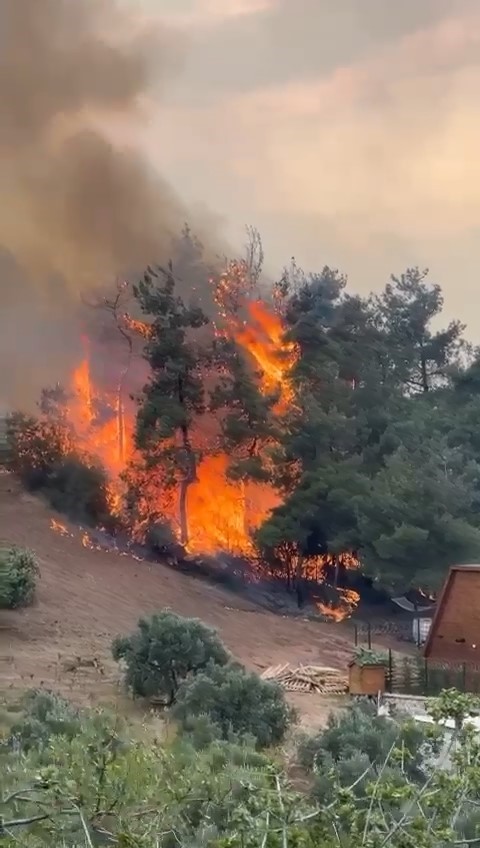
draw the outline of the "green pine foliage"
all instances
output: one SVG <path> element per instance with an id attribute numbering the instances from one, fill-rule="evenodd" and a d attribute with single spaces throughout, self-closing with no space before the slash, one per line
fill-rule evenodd
<path id="1" fill-rule="evenodd" d="M 144 387 L 136 395 L 135 457 L 123 475 L 128 490 L 124 505 L 125 523 L 142 529 L 146 541 L 155 552 L 166 556 L 176 545 L 171 530 L 178 524 L 181 545 L 190 543 L 189 493 L 196 482 L 199 464 L 208 455 L 226 454 L 228 479 L 243 483 L 245 503 L 250 482 L 274 484 L 280 502 L 260 528 L 247 519 L 243 528 L 254 535 L 257 552 L 270 571 L 298 592 L 315 556 L 327 555 L 341 567 L 342 554 L 356 554 L 363 574 L 384 592 L 399 594 L 412 588 L 437 593 L 451 564 L 480 561 L 480 352 L 466 342 L 462 323 L 443 320 L 443 292 L 425 270 L 413 267 L 389 278 L 380 294 L 356 296 L 344 274 L 328 266 L 308 274 L 293 263 L 275 286 L 269 306 L 282 316 L 285 349 L 297 353 L 283 378 L 287 384 L 265 393 L 257 362 L 239 344 L 233 328 L 242 326 L 250 298 L 270 296 L 260 282 L 263 253 L 258 234 L 253 234 L 247 260 L 227 264 L 224 275 L 208 267 L 202 245 L 186 228 L 173 245 L 174 263 L 148 268 L 138 284 L 132 287 L 135 314 L 143 314 L 149 332 L 140 336 L 147 375 Z M 112 527 L 105 474 L 94 462 L 77 456 L 66 413 L 67 397 L 59 386 L 42 393 L 38 418 L 15 413 L 7 423 L 9 463 L 29 488 L 44 492 L 54 507 L 85 523 Z M 289 395 L 292 401 L 279 414 L 278 399 Z M 178 510 L 170 529 L 164 518 Z"/>

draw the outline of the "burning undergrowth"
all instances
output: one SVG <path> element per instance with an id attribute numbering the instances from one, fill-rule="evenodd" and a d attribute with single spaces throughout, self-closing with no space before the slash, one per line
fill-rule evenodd
<path id="1" fill-rule="evenodd" d="M 287 340 L 280 310 L 261 297 L 251 263 L 234 262 L 209 283 L 217 314 L 208 318 L 197 303 L 185 304 L 176 291 L 173 269 L 149 269 L 139 286 L 120 283 L 110 297 L 96 301 L 82 339 L 83 356 L 71 374 L 69 382 L 43 391 L 36 418 L 16 414 L 9 420 L 13 468 L 30 488 L 44 491 L 54 508 L 87 527 L 79 532 L 84 546 L 116 551 L 140 559 L 161 559 L 178 568 L 220 581 L 257 599 L 269 595 L 269 606 L 285 607 L 285 585 L 299 609 L 312 600 L 320 613 L 336 621 L 349 616 L 360 598 L 343 577 L 358 566 L 354 556 L 331 557 L 316 556 L 295 564 L 295 553 L 268 563 L 257 553 L 254 534 L 281 500 L 275 470 L 278 434 L 285 425 L 296 399 L 290 375 L 297 353 Z M 54 532 L 71 533 L 59 522 L 51 522 Z"/>

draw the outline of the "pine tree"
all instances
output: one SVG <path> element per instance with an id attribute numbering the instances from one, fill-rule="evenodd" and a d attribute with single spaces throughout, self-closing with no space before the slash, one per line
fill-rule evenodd
<path id="1" fill-rule="evenodd" d="M 151 319 L 151 331 L 145 345 L 144 356 L 152 370 L 139 401 L 136 431 L 136 446 L 142 453 L 148 466 L 163 464 L 167 470 L 168 486 L 178 486 L 180 534 L 182 544 L 187 544 L 189 540 L 187 505 L 188 488 L 197 478 L 197 454 L 192 443 L 191 430 L 196 417 L 205 411 L 205 392 L 202 368 L 206 353 L 196 337 L 196 331 L 208 324 L 208 319 L 200 307 L 186 304 L 176 293 L 172 264 L 166 269 L 149 267 L 140 282 L 134 288 L 134 293 L 144 314 Z"/>

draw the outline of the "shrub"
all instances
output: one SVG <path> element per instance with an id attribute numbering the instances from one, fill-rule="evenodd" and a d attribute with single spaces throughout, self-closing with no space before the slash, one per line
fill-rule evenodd
<path id="1" fill-rule="evenodd" d="M 359 666 L 375 666 L 379 665 L 388 666 L 388 656 L 386 652 L 382 651 L 376 651 L 362 646 L 357 648 L 354 653 L 354 661 Z"/>
<path id="2" fill-rule="evenodd" d="M 0 549 L 0 608 L 12 609 L 27 605 L 32 602 L 35 591 L 37 578 L 39 571 L 37 561 L 34 554 L 28 550 L 14 547 Z"/>
<path id="3" fill-rule="evenodd" d="M 157 520 L 147 528 L 145 539 L 145 543 L 149 549 L 156 554 L 165 555 L 174 555 L 176 551 L 181 549 L 170 524 L 166 521 Z"/>
<path id="4" fill-rule="evenodd" d="M 26 487 L 34 491 L 41 489 L 45 486 L 52 468 L 61 461 L 65 454 L 70 448 L 68 432 L 59 423 L 40 419 L 17 412 L 7 417 L 7 441 L 10 458 L 10 467 L 20 478 Z"/>
<path id="5" fill-rule="evenodd" d="M 38 750 L 33 746 L 21 756 L 9 749 L 0 760 L 1 783 L 0 814 L 0 844 L 6 848 L 21 845 L 27 848 L 46 846 L 136 846 L 166 848 L 184 846 L 270 846 L 322 845 L 315 837 L 316 817 L 308 816 L 309 834 L 301 818 L 314 811 L 310 802 L 291 790 L 280 768 L 265 755 L 241 744 L 232 744 L 219 740 L 201 751 L 195 750 L 188 739 L 181 737 L 169 746 L 148 738 L 137 739 L 138 728 L 122 728 L 121 733 L 101 711 L 82 711 L 78 732 L 73 735 L 52 735 L 49 744 Z"/>
<path id="6" fill-rule="evenodd" d="M 79 713 L 65 700 L 54 693 L 47 690 L 31 690 L 24 698 L 22 715 L 12 726 L 10 732 L 11 743 L 20 747 L 25 753 L 32 748 L 41 749 L 45 747 L 55 735 L 72 739 L 79 730 L 81 725 Z"/>
<path id="7" fill-rule="evenodd" d="M 384 764 L 393 746 L 398 745 L 403 751 L 403 772 L 413 781 L 420 782 L 425 778 L 426 746 L 436 750 L 436 742 L 423 727 L 412 721 L 403 721 L 399 724 L 388 718 L 377 715 L 374 707 L 369 704 L 359 704 L 345 710 L 342 714 L 330 715 L 326 728 L 313 736 L 302 736 L 297 747 L 299 764 L 315 775 L 314 794 L 321 798 L 327 797 L 333 790 L 335 781 L 344 786 L 355 785 L 355 791 L 359 796 L 364 794 L 366 784 L 379 773 L 386 774 Z M 388 775 L 391 780 L 395 777 L 389 765 Z M 359 779 L 369 769 L 364 780 Z"/>
<path id="8" fill-rule="evenodd" d="M 15 412 L 7 421 L 7 439 L 10 456 L 10 467 L 20 478 L 26 487 L 33 491 L 42 492 L 55 509 L 73 519 L 92 526 L 101 525 L 113 529 L 106 473 L 102 467 L 84 459 L 76 453 L 73 434 L 63 421 L 46 418 L 36 418 Z"/>
<path id="9" fill-rule="evenodd" d="M 51 468 L 49 475 L 44 487 L 45 494 L 54 509 L 67 515 L 71 518 L 92 526 L 111 526 L 111 516 L 106 473 L 100 466 L 88 465 L 79 458 L 74 456 L 69 456 Z"/>
<path id="10" fill-rule="evenodd" d="M 247 672 L 240 665 L 232 664 L 224 667 L 212 666 L 183 684 L 179 691 L 176 704 L 172 711 L 172 716 L 184 727 L 188 728 L 193 716 L 206 716 L 213 725 L 218 727 L 223 738 L 228 739 L 230 734 L 241 736 L 251 736 L 261 749 L 281 742 L 294 717 L 294 713 L 286 702 L 283 691 L 277 684 L 263 680 L 256 674 Z"/>
<path id="11" fill-rule="evenodd" d="M 137 630 L 129 637 L 117 638 L 112 645 L 112 653 L 116 660 L 124 659 L 126 666 L 125 683 L 135 696 L 161 699 L 166 707 L 175 702 L 179 687 L 187 677 L 200 671 L 210 664 L 222 665 L 228 662 L 230 657 L 215 631 L 196 619 L 186 619 L 167 610 L 146 619 L 140 619 Z"/>

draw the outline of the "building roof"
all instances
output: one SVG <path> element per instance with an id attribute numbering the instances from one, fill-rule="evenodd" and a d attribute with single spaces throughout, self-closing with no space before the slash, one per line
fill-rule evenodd
<path id="1" fill-rule="evenodd" d="M 435 607 L 435 602 L 430 601 L 425 606 L 425 603 L 422 605 L 415 604 L 411 601 L 405 596 L 399 597 L 391 597 L 392 602 L 402 609 L 409 612 L 413 612 L 417 613 L 433 611 Z"/>
<path id="2" fill-rule="evenodd" d="M 428 658 L 439 625 L 442 619 L 443 613 L 451 591 L 453 584 L 455 573 L 462 571 L 476 573 L 480 572 L 480 563 L 474 564 L 455 565 L 450 567 L 447 577 L 441 591 L 432 620 L 432 623 L 425 642 L 424 649 L 424 656 Z"/>

